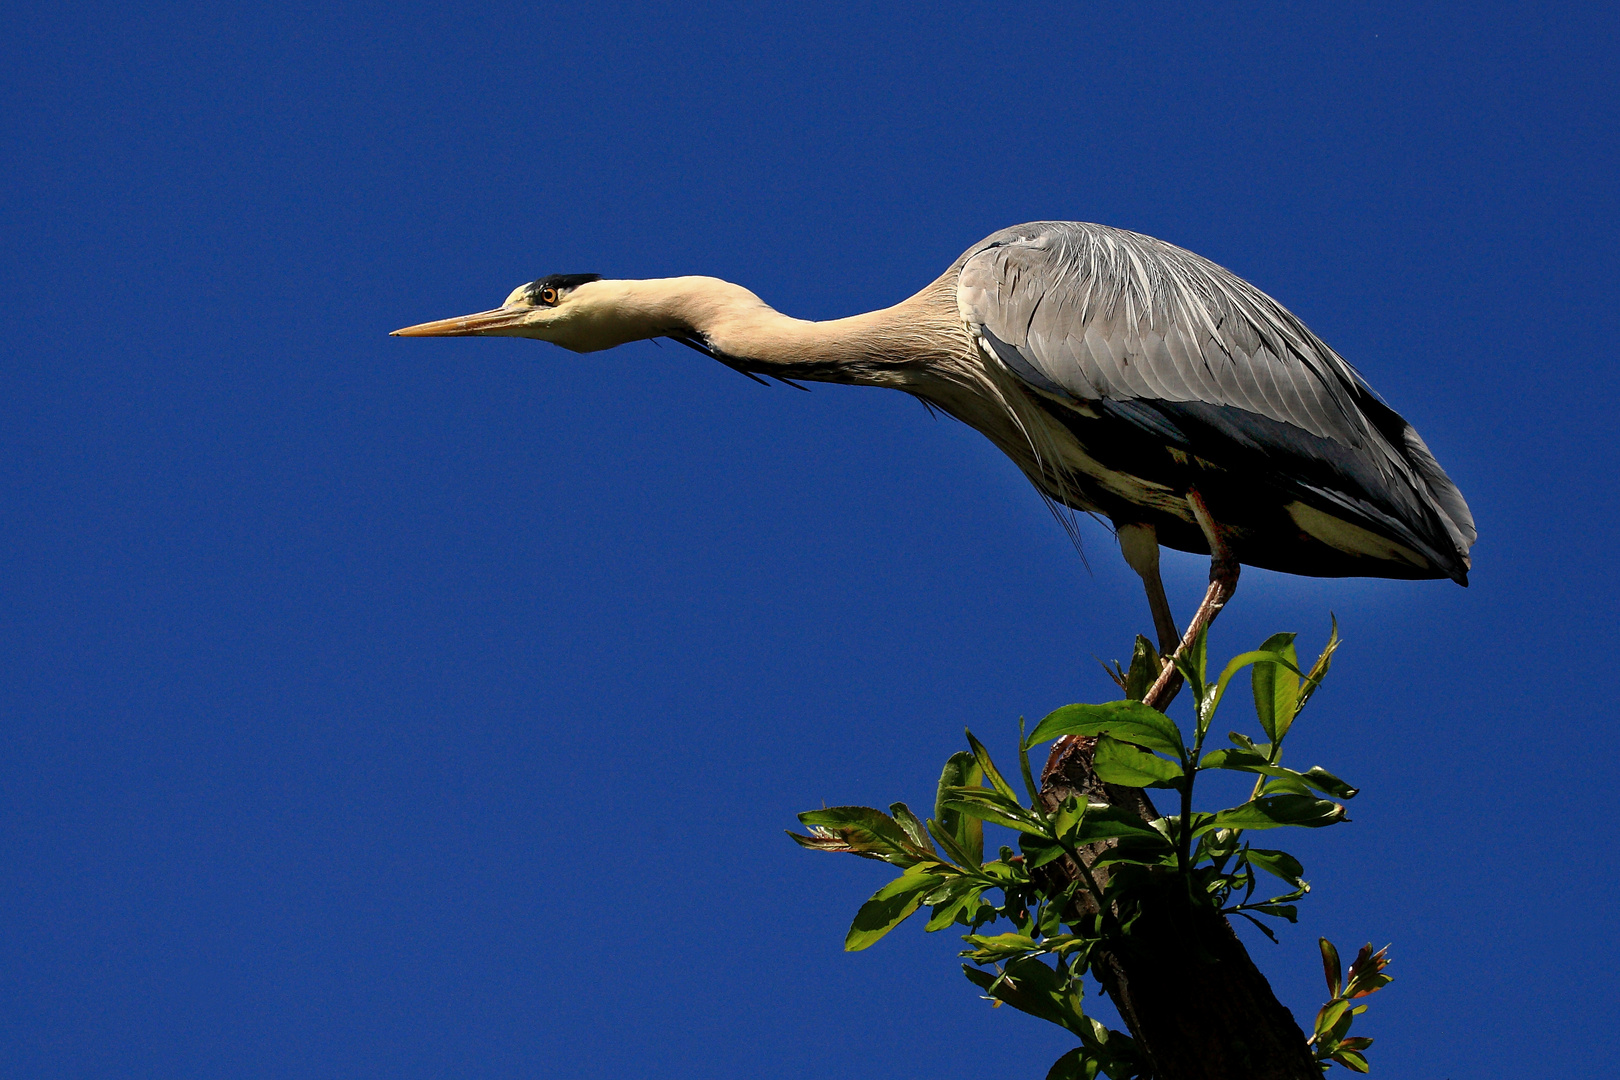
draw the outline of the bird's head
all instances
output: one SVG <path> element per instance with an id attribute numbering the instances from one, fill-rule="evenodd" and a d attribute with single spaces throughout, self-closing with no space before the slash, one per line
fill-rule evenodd
<path id="1" fill-rule="evenodd" d="M 393 336 L 508 336 L 545 340 L 575 351 L 592 351 L 621 343 L 625 338 L 616 332 L 615 290 L 597 274 L 554 274 L 515 288 L 499 308 L 473 314 L 414 325 L 394 331 Z"/>

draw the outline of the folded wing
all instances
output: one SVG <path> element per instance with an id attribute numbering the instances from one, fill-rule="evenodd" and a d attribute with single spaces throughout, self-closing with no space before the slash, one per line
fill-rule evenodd
<path id="1" fill-rule="evenodd" d="M 1083 416 L 1111 418 L 1174 449 L 1244 473 L 1308 507 L 1419 552 L 1449 577 L 1465 580 L 1476 529 L 1465 501 L 1413 428 L 1376 396 L 1351 366 L 1273 299 L 1222 268 L 1184 249 L 1135 233 L 1086 223 L 1044 222 L 1015 227 L 988 238 L 965 256 L 958 285 L 958 305 L 996 360 L 1048 403 L 1074 409 L 1073 427 L 1084 430 Z"/>

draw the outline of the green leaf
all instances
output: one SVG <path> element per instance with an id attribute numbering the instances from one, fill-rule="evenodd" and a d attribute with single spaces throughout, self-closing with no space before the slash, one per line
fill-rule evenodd
<path id="1" fill-rule="evenodd" d="M 917 910 L 923 896 L 946 879 L 938 875 L 906 873 L 890 882 L 871 897 L 857 912 L 846 938 L 845 951 L 860 951 L 870 946 Z"/>
<path id="2" fill-rule="evenodd" d="M 1353 798 L 1360 790 L 1349 785 L 1331 773 L 1319 766 L 1314 766 L 1300 775 L 1303 781 L 1319 791 L 1344 799 Z"/>
<path id="3" fill-rule="evenodd" d="M 1124 678 L 1123 689 L 1128 700 L 1141 701 L 1156 680 L 1162 669 L 1162 665 L 1155 647 L 1143 635 L 1137 635 L 1130 667 Z"/>
<path id="4" fill-rule="evenodd" d="M 1293 781 L 1283 789 L 1304 793 L 1309 787 L 1340 798 L 1353 798 L 1359 791 L 1319 766 L 1302 773 L 1271 763 L 1268 758 L 1257 750 L 1238 746 L 1231 748 L 1221 748 L 1207 752 L 1199 762 L 1199 769 L 1215 768 L 1256 773 L 1274 778 Z"/>
<path id="5" fill-rule="evenodd" d="M 843 846 L 839 849 L 872 858 L 906 864 L 916 862 L 919 857 L 932 853 L 932 846 L 921 848 L 915 846 L 900 825 L 887 815 L 873 808 L 856 806 L 838 806 L 802 813 L 797 817 L 804 825 L 834 834 Z M 804 847 L 827 847 L 815 837 L 795 839 Z"/>
<path id="6" fill-rule="evenodd" d="M 1281 766 L 1272 766 L 1264 755 L 1253 749 L 1241 746 L 1230 748 L 1218 748 L 1205 753 L 1198 764 L 1198 769 L 1210 769 L 1214 768 L 1247 771 L 1259 771 L 1269 769 L 1281 769 Z"/>
<path id="7" fill-rule="evenodd" d="M 1268 759 L 1271 747 L 1269 743 L 1259 744 L 1246 735 L 1235 731 L 1229 733 L 1228 738 L 1235 746 L 1255 752 Z"/>
<path id="8" fill-rule="evenodd" d="M 963 955 L 971 955 L 977 962 L 986 963 L 997 962 L 1003 959 L 1019 957 L 1040 951 L 1041 947 L 1031 936 L 1015 933 L 1004 933 L 997 935 L 966 935 L 963 940 L 977 947 Z"/>
<path id="9" fill-rule="evenodd" d="M 1009 806 L 1006 801 L 996 798 L 997 793 L 980 789 L 956 789 L 956 794 L 950 797 L 944 805 L 946 809 L 1022 832 L 1038 836 L 1048 836 L 1047 826 L 1033 820 L 1030 816 L 1015 804 Z"/>
<path id="10" fill-rule="evenodd" d="M 926 823 L 932 837 L 938 842 L 948 858 L 965 869 L 972 870 L 978 866 L 979 862 L 971 858 L 969 853 L 960 848 L 947 832 L 941 829 L 933 818 Z M 980 824 L 977 819 L 963 819 L 970 820 L 975 824 Z"/>
<path id="11" fill-rule="evenodd" d="M 1060 844 L 1046 838 L 1028 834 L 1021 834 L 1019 838 L 1019 847 L 1026 860 L 1026 867 L 1032 870 L 1048 864 L 1064 856 L 1066 852 Z"/>
<path id="12" fill-rule="evenodd" d="M 1118 845 L 1110 847 L 1100 853 L 1092 862 L 1093 868 L 1120 864 L 1126 864 L 1145 867 L 1176 866 L 1176 850 L 1160 835 L 1156 843 L 1140 844 L 1128 838 L 1122 839 Z"/>
<path id="13" fill-rule="evenodd" d="M 1214 714 L 1231 680 L 1242 668 L 1262 661 L 1297 674 L 1297 664 L 1282 653 L 1263 650 L 1255 650 L 1237 655 L 1228 662 L 1212 691 L 1207 694 L 1200 709 L 1201 724 L 1207 724 Z"/>
<path id="14" fill-rule="evenodd" d="M 1326 981 L 1330 998 L 1338 998 L 1342 989 L 1342 966 L 1336 947 L 1324 937 L 1319 939 L 1319 948 L 1321 953 Z"/>
<path id="15" fill-rule="evenodd" d="M 1133 812 L 1106 804 L 1091 804 L 1083 822 L 1075 830 L 1073 842 L 1077 844 L 1089 844 L 1110 839 L 1128 840 L 1152 852 L 1170 849 L 1172 845 L 1167 837 Z"/>
<path id="16" fill-rule="evenodd" d="M 915 848 L 933 854 L 938 854 L 924 825 L 904 802 L 898 802 L 890 806 L 890 813 Z"/>
<path id="17" fill-rule="evenodd" d="M 1058 1058 L 1049 1070 L 1045 1080 L 1094 1080 L 1099 1070 L 1099 1061 L 1084 1052 L 1084 1047 L 1075 1047 Z"/>
<path id="18" fill-rule="evenodd" d="M 1315 1024 L 1315 1030 L 1320 1033 L 1329 1033 L 1340 1022 L 1349 1006 L 1349 1002 L 1344 999 L 1336 998 L 1323 1006 L 1319 1012 Z"/>
<path id="19" fill-rule="evenodd" d="M 1023 1011 L 1078 1033 L 1087 1020 L 1083 1015 L 1080 983 L 1071 982 L 1039 959 L 1028 958 L 1009 962 L 1000 975 L 963 965 L 964 974 L 990 996 Z"/>
<path id="20" fill-rule="evenodd" d="M 1276 664 L 1262 661 L 1254 664 L 1250 675 L 1258 720 L 1262 729 L 1274 744 L 1279 742 L 1291 724 L 1298 705 L 1300 680 L 1297 674 Z M 1296 635 L 1292 633 L 1273 634 L 1262 644 L 1259 651 L 1276 653 L 1286 658 L 1297 671 L 1298 661 L 1294 645 Z"/>
<path id="21" fill-rule="evenodd" d="M 1070 935 L 1063 934 L 1062 924 L 1066 915 L 1071 913 L 1073 896 L 1082 884 L 1078 881 L 1074 881 L 1064 891 L 1054 896 L 1043 890 L 1044 898 L 1038 926 L 1045 947 L 1050 950 L 1061 950 L 1062 943 L 1076 940 Z"/>
<path id="22" fill-rule="evenodd" d="M 979 819 L 948 810 L 943 807 L 949 789 L 963 787 L 978 787 L 982 785 L 983 773 L 972 754 L 959 751 L 948 759 L 941 774 L 934 815 L 939 831 L 949 836 L 966 860 L 965 864 L 970 868 L 976 867 L 983 861 L 983 826 Z"/>
<path id="23" fill-rule="evenodd" d="M 1276 850 L 1249 848 L 1244 853 L 1244 859 L 1251 865 L 1266 871 L 1298 888 L 1304 887 L 1303 874 L 1303 866 L 1295 857 L 1285 852 Z"/>
<path id="24" fill-rule="evenodd" d="M 1036 727 L 1029 740 L 1031 746 L 1065 735 L 1098 736 L 1104 734 L 1153 750 L 1173 755 L 1183 762 L 1187 756 L 1179 728 L 1164 714 L 1137 701 L 1118 701 L 1099 705 L 1079 704 L 1065 706 L 1048 715 Z"/>
<path id="25" fill-rule="evenodd" d="M 1289 771 L 1285 771 L 1281 774 L 1268 779 L 1257 794 L 1268 795 L 1283 793 L 1295 794 L 1308 797 L 1313 797 L 1310 787 L 1305 783 L 1302 777 Z"/>
<path id="26" fill-rule="evenodd" d="M 989 780 L 996 791 L 1018 805 L 1018 797 L 1012 788 L 1001 775 L 995 766 L 987 750 L 973 735 L 970 730 L 965 732 L 966 736 L 976 760 L 985 777 Z"/>
<path id="27" fill-rule="evenodd" d="M 963 879 L 948 884 L 949 893 L 943 900 L 935 905 L 931 917 L 925 927 L 926 932 L 934 932 L 943 929 L 956 923 L 959 915 L 969 912 L 975 907 L 983 890 L 982 886 Z"/>
<path id="28" fill-rule="evenodd" d="M 1345 810 L 1341 804 L 1297 794 L 1281 794 L 1260 797 L 1240 806 L 1218 812 L 1198 832 L 1206 831 L 1210 828 L 1265 829 L 1283 826 L 1321 827 L 1344 820 Z"/>
<path id="29" fill-rule="evenodd" d="M 1060 838 L 1065 838 L 1083 822 L 1088 808 L 1088 803 L 1075 795 L 1070 795 L 1060 805 L 1053 819 L 1054 834 Z"/>
<path id="30" fill-rule="evenodd" d="M 1034 779 L 1028 753 L 1028 744 L 1025 737 L 1025 717 L 1019 716 L 1019 736 L 1018 753 L 1021 772 L 1030 806 L 1039 809 L 1042 805 L 1040 791 Z"/>
<path id="31" fill-rule="evenodd" d="M 1276 934 L 1269 926 L 1250 915 L 1248 912 L 1239 910 L 1235 913 L 1246 920 L 1257 928 L 1269 939 L 1275 944 L 1279 944 L 1279 940 Z"/>
<path id="32" fill-rule="evenodd" d="M 996 860 L 982 865 L 981 872 L 1003 884 L 1019 885 L 1028 882 L 1027 867 L 1017 864 L 1012 864 L 1003 860 Z M 1003 848 L 1004 854 L 1011 855 L 1011 848 Z"/>
<path id="33" fill-rule="evenodd" d="M 1131 787 L 1170 786 L 1185 775 L 1179 765 L 1104 734 L 1099 737 L 1095 748 L 1094 771 L 1103 782 Z"/>
<path id="34" fill-rule="evenodd" d="M 1370 1067 L 1364 1056 L 1357 1052 L 1350 1050 L 1340 1050 L 1331 1055 L 1332 1060 L 1356 1072 L 1364 1074 L 1370 1072 Z"/>

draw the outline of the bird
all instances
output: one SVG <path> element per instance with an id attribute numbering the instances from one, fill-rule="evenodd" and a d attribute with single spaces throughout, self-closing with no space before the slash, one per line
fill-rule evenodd
<path id="1" fill-rule="evenodd" d="M 938 279 L 895 306 L 823 322 L 784 316 L 746 288 L 710 276 L 608 280 L 596 274 L 553 274 L 517 287 L 497 309 L 396 329 L 395 336 L 503 336 L 539 339 L 584 354 L 643 339 L 670 338 L 759 381 L 842 383 L 897 389 L 981 432 L 1020 468 L 1049 506 L 1091 515 L 1112 526 L 1125 561 L 1142 579 L 1163 658 L 1185 650 L 1231 598 L 1242 565 L 1308 576 L 1467 580 L 1477 531 L 1468 504 L 1415 429 L 1382 399 L 1352 366 L 1271 296 L 1206 258 L 1147 235 L 1090 222 L 1040 221 L 1003 229 L 970 246 Z M 1211 557 L 1210 585 L 1184 633 L 1177 628 L 1159 571 L 1160 546 Z"/>

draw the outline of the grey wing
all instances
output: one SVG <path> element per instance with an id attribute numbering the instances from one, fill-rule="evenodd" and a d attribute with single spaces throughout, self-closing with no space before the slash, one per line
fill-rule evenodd
<path id="1" fill-rule="evenodd" d="M 989 237 L 964 257 L 958 285 L 959 309 L 995 358 L 1038 394 L 1130 425 L 1183 451 L 1217 461 L 1235 456 L 1318 509 L 1416 549 L 1460 581 L 1476 531 L 1466 503 L 1411 426 L 1380 401 L 1350 366 L 1277 302 L 1231 273 L 1191 252 L 1139 234 L 1086 223 L 1044 222 L 1015 227 Z"/>

